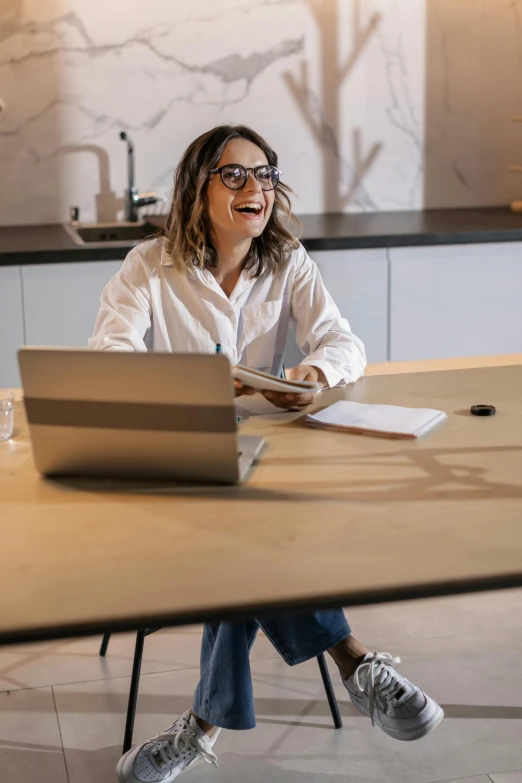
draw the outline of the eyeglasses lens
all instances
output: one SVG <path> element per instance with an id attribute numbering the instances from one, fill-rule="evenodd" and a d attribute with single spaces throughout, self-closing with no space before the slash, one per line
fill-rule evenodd
<path id="1" fill-rule="evenodd" d="M 247 170 L 241 166 L 234 166 L 225 166 L 221 171 L 222 182 L 229 188 L 234 190 L 242 188 L 246 183 L 248 176 Z M 279 182 L 279 172 L 274 166 L 266 166 L 256 169 L 255 174 L 257 180 L 260 184 L 262 189 L 266 191 L 273 190 Z"/>

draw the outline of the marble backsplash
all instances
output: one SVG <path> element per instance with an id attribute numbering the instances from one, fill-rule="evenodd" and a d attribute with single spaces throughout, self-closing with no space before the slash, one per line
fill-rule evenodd
<path id="1" fill-rule="evenodd" d="M 522 178 L 507 171 L 509 163 L 522 164 L 522 126 L 508 122 L 510 114 L 522 114 L 522 0 L 146 0 L 0 0 L 0 225 L 66 221 L 71 204 L 80 206 L 82 219 L 114 219 L 119 212 L 126 179 L 124 146 L 118 132 L 125 128 L 136 144 L 137 186 L 169 196 L 176 162 L 191 139 L 214 125 L 229 121 L 249 123 L 277 149 L 285 180 L 299 194 L 294 207 L 300 212 L 396 210 L 428 207 L 503 204 L 522 196 Z"/>

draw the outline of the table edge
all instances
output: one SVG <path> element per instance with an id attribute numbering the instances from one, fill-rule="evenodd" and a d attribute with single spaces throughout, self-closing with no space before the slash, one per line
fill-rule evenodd
<path id="1" fill-rule="evenodd" d="M 420 584 L 394 588 L 382 588 L 373 590 L 329 595 L 313 598 L 285 599 L 269 602 L 239 606 L 234 605 L 169 614 L 135 616 L 113 621 L 109 619 L 50 627 L 46 626 L 5 632 L 0 629 L 0 646 L 7 645 L 100 635 L 106 632 L 121 633 L 143 630 L 192 625 L 215 621 L 221 622 L 246 620 L 255 617 L 272 617 L 290 612 L 303 612 L 341 607 L 357 607 L 380 604 L 416 600 L 507 589 L 522 588 L 522 571 L 517 573 L 450 581 L 442 583 Z"/>

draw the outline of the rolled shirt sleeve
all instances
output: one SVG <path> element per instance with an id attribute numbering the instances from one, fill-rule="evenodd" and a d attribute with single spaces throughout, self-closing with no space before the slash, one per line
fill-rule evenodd
<path id="1" fill-rule="evenodd" d="M 296 269 L 292 294 L 292 315 L 296 324 L 296 341 L 301 351 L 306 355 L 300 364 L 314 366 L 322 370 L 330 387 L 341 386 L 358 380 L 363 374 L 367 363 L 364 346 L 361 340 L 352 333 L 348 321 L 342 317 L 335 303 L 326 288 L 316 265 L 307 254 L 304 248 L 300 248 Z"/>

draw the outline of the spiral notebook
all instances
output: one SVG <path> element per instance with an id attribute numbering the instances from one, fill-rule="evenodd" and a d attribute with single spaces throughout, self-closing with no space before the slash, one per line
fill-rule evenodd
<path id="1" fill-rule="evenodd" d="M 307 416 L 306 422 L 309 426 L 347 432 L 391 438 L 407 438 L 412 439 L 420 437 L 447 418 L 447 414 L 442 411 L 431 409 L 399 407 L 401 406 L 366 404 L 348 401 L 339 401 L 318 412 Z"/>

